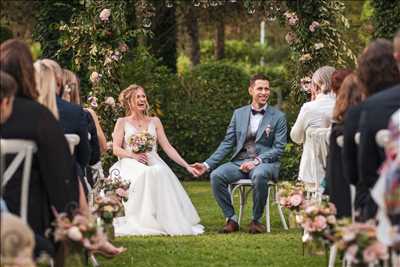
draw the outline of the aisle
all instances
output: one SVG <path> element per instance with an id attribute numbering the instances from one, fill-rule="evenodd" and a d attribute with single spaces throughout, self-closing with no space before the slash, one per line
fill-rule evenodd
<path id="1" fill-rule="evenodd" d="M 116 243 L 128 248 L 127 252 L 114 259 L 100 259 L 102 266 L 109 267 L 119 267 L 134 266 L 138 267 L 159 266 L 167 266 L 172 267 L 179 266 L 186 267 L 209 266 L 224 266 L 228 267 L 239 266 L 298 267 L 302 266 L 313 267 L 320 267 L 326 265 L 324 257 L 318 257 L 302 256 L 302 249 L 299 230 L 293 230 L 285 231 L 281 229 L 279 219 L 274 209 L 272 215 L 272 230 L 271 234 L 251 235 L 246 233 L 251 211 L 249 206 L 245 212 L 245 220 L 241 232 L 230 235 L 224 235 L 216 233 L 223 223 L 218 207 L 212 196 L 209 182 L 186 182 L 184 185 L 198 211 L 206 230 L 206 234 L 198 237 L 136 237 L 118 238 Z"/>

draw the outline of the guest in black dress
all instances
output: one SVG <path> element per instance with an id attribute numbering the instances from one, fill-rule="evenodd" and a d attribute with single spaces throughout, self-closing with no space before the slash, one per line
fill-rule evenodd
<path id="1" fill-rule="evenodd" d="M 333 120 L 329 144 L 329 149 L 327 163 L 327 182 L 328 184 L 327 191 L 330 197 L 330 201 L 334 203 L 337 209 L 337 218 L 346 217 L 351 217 L 350 181 L 344 176 L 343 169 L 342 148 L 337 143 L 337 137 L 343 136 L 343 118 L 348 108 L 362 102 L 362 91 L 356 76 L 353 74 L 349 74 L 344 80 L 337 94 L 336 102 L 333 114 Z"/>

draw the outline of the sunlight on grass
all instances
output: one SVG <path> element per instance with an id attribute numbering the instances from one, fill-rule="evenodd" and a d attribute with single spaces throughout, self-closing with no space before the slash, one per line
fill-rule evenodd
<path id="1" fill-rule="evenodd" d="M 129 266 L 186 266 L 190 267 L 205 266 L 224 266 L 228 267 L 237 266 L 269 266 L 274 267 L 283 266 L 292 267 L 296 266 L 318 267 L 327 265 L 325 257 L 302 255 L 301 234 L 300 229 L 292 229 L 286 232 L 281 226 L 275 206 L 271 208 L 272 215 L 272 232 L 268 234 L 254 235 L 247 234 L 247 226 L 251 217 L 251 200 L 248 204 L 244 213 L 244 221 L 240 232 L 228 235 L 218 234 L 217 231 L 224 225 L 224 219 L 214 199 L 208 182 L 186 182 L 184 185 L 198 211 L 206 230 L 206 234 L 199 236 L 192 236 L 170 237 L 165 236 L 147 237 L 131 237 L 117 238 L 115 244 L 127 247 L 129 251 L 113 259 L 104 259 L 99 257 L 102 266 L 110 267 Z"/>

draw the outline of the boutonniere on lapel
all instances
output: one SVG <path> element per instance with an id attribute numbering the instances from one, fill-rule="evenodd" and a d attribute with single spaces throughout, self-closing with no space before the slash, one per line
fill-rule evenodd
<path id="1" fill-rule="evenodd" d="M 270 134 L 272 130 L 272 129 L 270 124 L 268 124 L 265 130 L 266 135 L 268 138 Z"/>

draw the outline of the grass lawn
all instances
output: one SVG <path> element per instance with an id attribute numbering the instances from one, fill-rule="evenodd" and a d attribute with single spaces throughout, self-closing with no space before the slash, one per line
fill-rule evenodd
<path id="1" fill-rule="evenodd" d="M 203 224 L 206 228 L 206 233 L 200 236 L 171 237 L 167 236 L 139 237 L 131 237 L 117 238 L 115 244 L 128 248 L 127 252 L 113 259 L 98 258 L 102 266 L 112 267 L 127 266 L 167 266 L 171 267 L 180 266 L 194 267 L 201 266 L 224 266 L 228 267 L 241 266 L 260 266 L 267 267 L 280 266 L 294 267 L 301 266 L 314 267 L 328 266 L 324 256 L 316 256 L 302 255 L 301 234 L 299 229 L 293 229 L 286 231 L 281 227 L 276 207 L 272 207 L 271 233 L 256 235 L 247 234 L 247 226 L 251 217 L 251 198 L 244 213 L 244 221 L 240 232 L 227 235 L 219 234 L 218 230 L 224 225 L 224 219 L 212 195 L 209 182 L 185 182 L 184 185 L 200 215 Z"/>

